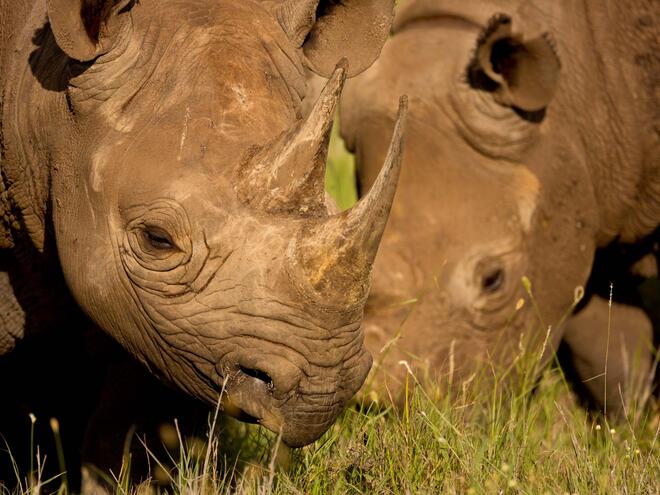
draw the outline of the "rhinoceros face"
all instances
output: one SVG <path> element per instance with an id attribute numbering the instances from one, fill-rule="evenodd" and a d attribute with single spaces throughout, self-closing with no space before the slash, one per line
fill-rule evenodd
<path id="1" fill-rule="evenodd" d="M 97 323 L 158 374 L 197 397 L 214 404 L 224 389 L 223 410 L 242 419 L 258 421 L 279 433 L 291 447 L 313 442 L 325 431 L 363 382 L 371 363 L 360 328 L 372 264 L 391 203 L 398 174 L 400 127 L 375 192 L 351 210 L 331 217 L 325 208 L 323 186 L 324 166 L 331 123 L 347 70 L 345 61 L 329 72 L 331 79 L 306 120 L 295 115 L 304 89 L 302 61 L 323 73 L 323 55 L 296 40 L 303 28 L 322 38 L 328 31 L 315 30 L 316 2 L 283 2 L 272 4 L 244 1 L 145 1 L 115 3 L 106 22 L 92 31 L 100 33 L 97 43 L 70 44 L 76 33 L 56 1 L 51 1 L 51 22 L 60 47 L 73 57 L 93 60 L 72 64 L 67 96 L 71 113 L 63 127 L 54 178 L 56 238 L 65 276 L 76 300 Z M 392 6 L 375 16 L 387 22 Z M 330 12 L 341 18 L 347 6 Z"/>
<path id="2" fill-rule="evenodd" d="M 494 71 L 490 80 L 478 63 L 506 56 L 503 44 L 497 53 L 482 54 L 482 47 L 493 44 L 493 32 L 504 39 L 511 26 L 505 17 L 496 17 L 484 31 L 453 16 L 444 22 L 441 15 L 434 22 L 402 23 L 374 66 L 348 86 L 341 108 L 342 133 L 357 154 L 359 182 L 366 192 L 379 170 L 378 160 L 384 156 L 383 140 L 390 136 L 395 92 L 406 92 L 411 98 L 411 117 L 403 169 L 396 200 L 376 265 L 374 283 L 365 320 L 366 340 L 377 364 L 383 358 L 381 379 L 393 374 L 387 385 L 395 391 L 407 369 L 397 364 L 402 359 L 429 371 L 431 378 L 449 376 L 454 383 L 469 379 L 476 370 L 508 370 L 523 346 L 533 350 L 544 341 L 551 325 L 547 350 L 562 336 L 558 324 L 571 309 L 576 287 L 585 283 L 592 263 L 595 225 L 593 193 L 583 164 L 573 155 L 568 142 L 554 140 L 552 134 L 561 124 L 549 105 L 548 93 L 530 67 L 516 64 L 515 57 L 500 60 L 500 72 L 507 70 L 520 84 L 509 91 L 501 73 Z M 558 69 L 555 53 L 542 39 L 534 41 L 545 70 Z M 534 301 L 529 298 L 521 279 L 525 276 L 531 281 Z M 516 53 L 511 40 L 510 53 Z"/>

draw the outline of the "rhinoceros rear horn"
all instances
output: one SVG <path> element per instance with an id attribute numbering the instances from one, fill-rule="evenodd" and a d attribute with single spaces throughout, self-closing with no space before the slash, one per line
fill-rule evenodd
<path id="1" fill-rule="evenodd" d="M 91 60 L 105 52 L 110 46 L 112 34 L 116 31 L 117 25 L 112 22 L 120 12 L 126 11 L 136 0 L 47 0 L 48 16 L 51 28 L 57 43 L 61 50 L 70 57 L 83 62 Z"/>
<path id="2" fill-rule="evenodd" d="M 299 243 L 299 257 L 307 280 L 317 293 L 321 294 L 326 300 L 333 301 L 340 299 L 342 304 L 350 305 L 359 304 L 367 295 L 371 268 L 375 259 L 381 239 L 385 229 L 395 193 L 401 166 L 404 129 L 408 103 L 404 95 L 400 100 L 398 114 L 386 159 L 377 179 L 366 196 L 350 209 L 324 219 L 313 225 L 305 232 Z"/>
<path id="3" fill-rule="evenodd" d="M 345 58 L 349 61 L 348 78 L 356 75 L 368 68 L 377 58 L 388 36 L 393 19 L 394 0 L 285 0 L 276 10 L 276 18 L 293 44 L 302 48 L 306 64 L 310 69 L 321 76 L 328 77 L 332 74 L 335 66 L 340 59 Z"/>
<path id="4" fill-rule="evenodd" d="M 324 216 L 327 211 L 324 189 L 325 168 L 331 131 L 336 109 L 346 77 L 346 61 L 342 60 L 337 66 L 307 117 L 281 136 L 274 142 L 262 148 L 250 159 L 248 169 L 242 171 L 237 189 L 240 199 L 246 204 L 271 213 L 298 214 L 304 216 Z"/>

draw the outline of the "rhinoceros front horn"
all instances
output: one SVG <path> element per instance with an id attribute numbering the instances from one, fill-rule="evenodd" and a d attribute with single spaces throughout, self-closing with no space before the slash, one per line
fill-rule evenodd
<path id="1" fill-rule="evenodd" d="M 403 136 L 408 103 L 406 96 L 401 96 L 397 118 L 386 159 L 377 179 L 368 194 L 349 210 L 312 223 L 303 232 L 298 244 L 298 256 L 307 280 L 315 290 L 329 301 L 338 302 L 338 296 L 342 299 L 341 304 L 349 306 L 360 303 L 367 295 L 369 284 L 369 276 L 388 218 L 394 197 L 401 167 Z"/>
<path id="2" fill-rule="evenodd" d="M 344 59 L 336 68 L 307 118 L 271 143 L 250 153 L 239 171 L 237 191 L 241 200 L 250 207 L 273 214 L 294 216 L 305 220 L 293 254 L 302 268 L 304 278 L 325 301 L 347 306 L 360 303 L 366 296 L 369 285 L 369 276 L 388 217 L 396 189 L 401 163 L 403 132 L 407 107 L 407 97 L 401 98 L 396 122 L 388 153 L 379 176 L 369 192 L 350 210 L 329 216 L 326 206 L 324 188 L 325 165 L 333 119 L 346 76 L 346 62 Z"/>
<path id="3" fill-rule="evenodd" d="M 346 77 L 347 63 L 344 58 L 337 66 L 307 118 L 282 135 L 274 142 L 260 149 L 250 160 L 249 171 L 242 178 L 239 192 L 244 202 L 265 211 L 272 213 L 295 213 L 307 216 L 324 216 L 326 212 L 324 190 L 325 165 L 334 116 Z"/>

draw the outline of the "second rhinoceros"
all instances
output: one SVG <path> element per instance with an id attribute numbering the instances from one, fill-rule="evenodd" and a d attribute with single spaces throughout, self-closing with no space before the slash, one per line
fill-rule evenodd
<path id="1" fill-rule="evenodd" d="M 468 380 L 476 369 L 497 369 L 508 375 L 522 344 L 546 342 L 547 356 L 564 337 L 574 362 L 591 364 L 578 366 L 589 385 L 601 383 L 606 360 L 607 315 L 595 319 L 606 324 L 582 337 L 574 324 L 569 335 L 561 324 L 574 305 L 575 289 L 586 285 L 597 248 L 613 243 L 635 243 L 652 234 L 660 222 L 660 152 L 657 89 L 658 67 L 658 12 L 649 2 L 535 1 L 526 2 L 410 0 L 398 11 L 393 35 L 375 66 L 350 83 L 341 105 L 342 133 L 358 159 L 358 185 L 363 194 L 375 182 L 385 152 L 399 92 L 409 94 L 411 108 L 405 166 L 375 272 L 374 287 L 367 308 L 366 339 L 376 357 L 385 345 L 390 355 L 382 366 L 384 374 L 406 372 L 397 362 L 407 360 L 455 381 Z M 653 339 L 647 321 L 620 340 L 612 334 L 611 344 L 617 353 L 628 353 L 627 368 L 633 366 L 633 343 L 641 345 L 642 363 L 649 370 Z M 613 384 L 627 372 L 620 355 L 611 354 L 608 374 L 610 409 L 620 408 L 619 391 Z M 591 391 L 602 406 L 606 393 L 601 386 Z M 532 302 L 521 280 L 531 280 Z"/>
<path id="2" fill-rule="evenodd" d="M 324 204 L 324 167 L 331 124 L 345 78 L 367 68 L 377 56 L 391 24 L 392 1 L 352 2 L 222 0 L 34 0 L 0 1 L 0 54 L 2 177 L 0 240 L 2 246 L 0 355 L 48 331 L 72 332 L 64 316 L 74 305 L 158 376 L 212 405 L 224 390 L 224 409 L 244 419 L 252 419 L 281 434 L 289 446 L 302 446 L 315 440 L 328 428 L 367 375 L 372 361 L 363 344 L 361 323 L 371 268 L 388 215 L 398 175 L 401 130 L 398 126 L 391 151 L 374 192 L 347 213 L 329 215 Z M 330 79 L 307 119 L 299 116 L 307 67 Z"/>

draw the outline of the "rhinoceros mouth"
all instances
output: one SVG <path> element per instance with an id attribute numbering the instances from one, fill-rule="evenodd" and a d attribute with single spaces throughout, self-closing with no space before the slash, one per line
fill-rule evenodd
<path id="1" fill-rule="evenodd" d="M 229 377 L 224 381 L 223 394 L 221 401 L 223 412 L 241 421 L 248 423 L 258 423 L 276 432 L 280 429 L 283 422 L 282 416 L 278 411 L 285 401 L 276 399 L 273 395 L 273 382 L 266 373 L 237 366 L 235 370 L 225 376 Z"/>
<path id="2" fill-rule="evenodd" d="M 273 396 L 272 390 L 265 376 L 251 376 L 250 371 L 237 367 L 234 372 L 226 374 L 221 402 L 221 410 L 226 414 L 243 422 L 261 425 L 278 435 L 283 443 L 293 448 L 303 447 L 315 441 L 324 433 L 344 407 L 344 400 L 327 400 L 336 394 L 321 395 L 317 397 L 309 397 L 293 391 L 284 398 L 280 399 Z"/>

